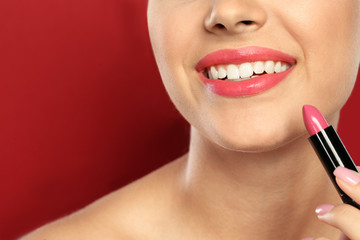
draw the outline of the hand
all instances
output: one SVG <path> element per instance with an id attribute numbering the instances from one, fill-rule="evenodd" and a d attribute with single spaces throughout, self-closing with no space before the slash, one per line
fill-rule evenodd
<path id="1" fill-rule="evenodd" d="M 337 228 L 343 232 L 343 237 L 342 235 L 341 240 L 360 240 L 360 210 L 354 207 L 347 204 L 341 204 L 336 206 L 328 204 L 324 204 L 317 207 L 316 212 L 318 214 L 318 218 L 325 223 Z M 341 167 L 337 167 L 334 172 L 338 186 L 349 196 L 356 202 L 360 204 L 360 175 L 354 171 Z M 325 238 L 318 238 L 315 240 L 325 240 Z M 312 238 L 305 238 L 310 240 Z"/>

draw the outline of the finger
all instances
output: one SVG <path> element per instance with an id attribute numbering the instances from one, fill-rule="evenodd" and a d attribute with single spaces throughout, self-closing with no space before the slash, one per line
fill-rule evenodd
<path id="1" fill-rule="evenodd" d="M 355 201 L 355 202 L 360 203 L 360 174 L 354 171 L 341 167 L 337 167 L 334 172 L 334 174 L 336 178 L 337 183 L 342 190 Z"/>
<path id="2" fill-rule="evenodd" d="M 360 222 L 360 211 L 354 207 L 347 204 L 342 204 L 337 206 L 326 204 L 317 207 L 316 212 L 318 214 L 318 218 L 322 221 L 338 229 L 344 233 L 349 238 L 353 240 L 360 240 L 360 230 L 359 226 Z"/>

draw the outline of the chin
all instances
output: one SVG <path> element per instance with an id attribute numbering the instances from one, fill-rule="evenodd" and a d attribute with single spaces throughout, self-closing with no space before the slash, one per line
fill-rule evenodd
<path id="1" fill-rule="evenodd" d="M 298 139 L 305 136 L 305 129 L 299 127 L 299 129 L 292 129 L 282 130 L 278 129 L 274 126 L 273 128 L 263 129 L 252 129 L 248 131 L 244 131 L 244 129 L 237 131 L 233 129 L 229 129 L 226 131 L 217 132 L 214 137 L 209 140 L 219 146 L 227 150 L 236 152 L 253 153 L 260 153 L 273 151 L 284 147 L 288 145 Z"/>
<path id="2" fill-rule="evenodd" d="M 238 142 L 230 141 L 224 141 L 223 139 L 218 142 L 215 143 L 224 149 L 229 150 L 234 152 L 251 153 L 261 153 L 274 151 L 278 149 L 282 148 L 293 142 L 300 137 L 298 136 L 293 136 L 292 138 L 280 139 L 272 139 L 268 141 L 247 142 L 245 143 L 237 141 Z"/>

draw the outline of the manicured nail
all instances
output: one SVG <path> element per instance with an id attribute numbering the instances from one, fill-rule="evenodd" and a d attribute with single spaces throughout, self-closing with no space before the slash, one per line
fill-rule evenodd
<path id="1" fill-rule="evenodd" d="M 318 216 L 318 218 L 322 218 L 320 219 L 326 218 L 328 217 L 328 213 L 334 208 L 334 205 L 328 204 L 324 204 L 319 206 L 318 206 L 315 211 Z"/>
<path id="2" fill-rule="evenodd" d="M 360 176 L 355 172 L 346 168 L 342 167 L 337 167 L 333 173 L 334 175 L 343 181 L 353 186 L 358 184 L 360 181 Z"/>

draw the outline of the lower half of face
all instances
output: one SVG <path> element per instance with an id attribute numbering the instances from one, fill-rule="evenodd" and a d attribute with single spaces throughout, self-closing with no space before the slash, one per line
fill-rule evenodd
<path id="1" fill-rule="evenodd" d="M 349 97 L 354 85 L 360 61 L 360 0 L 340 0 L 298 1 L 284 5 L 283 0 L 255 0 L 251 4 L 241 3 L 246 1 L 206 0 L 190 1 L 186 2 L 178 0 L 149 0 L 148 16 L 150 35 L 156 59 L 166 88 L 175 105 L 182 114 L 201 134 L 222 147 L 236 151 L 253 152 L 266 151 L 281 147 L 294 140 L 307 135 L 302 118 L 302 105 L 309 104 L 316 106 L 325 116 L 329 123 L 336 124 L 339 111 Z M 292 56 L 297 60 L 288 76 L 273 87 L 257 94 L 233 97 L 218 95 L 205 86 L 195 67 L 199 60 L 209 53 L 221 49 L 241 49 L 246 46 L 256 46 L 270 48 Z M 234 18 L 230 18 L 233 9 L 239 12 L 238 18 L 250 20 L 258 24 L 256 28 L 229 29 Z M 211 14 L 218 14 L 219 22 L 224 21 L 222 29 L 206 27 L 206 20 Z"/>

